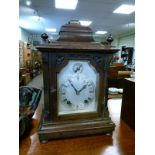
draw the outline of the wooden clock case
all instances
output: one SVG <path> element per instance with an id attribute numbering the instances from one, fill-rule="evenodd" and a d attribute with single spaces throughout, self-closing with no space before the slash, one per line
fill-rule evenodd
<path id="1" fill-rule="evenodd" d="M 58 40 L 48 44 L 38 45 L 37 49 L 42 52 L 43 68 L 44 97 L 44 106 L 38 132 L 40 141 L 43 143 L 51 139 L 71 137 L 104 133 L 112 133 L 115 127 L 114 123 L 110 120 L 107 104 L 107 81 L 109 65 L 113 54 L 119 50 L 109 45 L 105 46 L 99 43 L 94 42 L 92 30 L 88 27 L 81 26 L 80 24 L 70 23 L 61 27 L 59 34 L 60 36 Z M 70 60 L 86 60 L 90 61 L 91 65 L 96 69 L 99 74 L 99 93 L 97 111 L 95 112 L 80 113 L 76 114 L 58 115 L 58 100 L 57 75 L 61 70 Z"/>

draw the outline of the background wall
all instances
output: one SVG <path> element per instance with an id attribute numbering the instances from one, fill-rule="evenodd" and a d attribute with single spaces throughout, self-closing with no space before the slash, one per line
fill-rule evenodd
<path id="1" fill-rule="evenodd" d="M 130 31 L 130 32 L 115 36 L 113 36 L 114 40 L 112 43 L 113 46 L 115 46 L 121 50 L 115 54 L 116 56 L 117 54 L 120 58 L 121 54 L 121 51 L 122 46 L 131 47 L 133 47 L 135 49 L 135 31 Z M 97 37 L 94 37 L 95 41 L 101 42 L 105 42 L 107 37 L 108 36 L 99 37 L 95 36 Z M 133 62 L 135 58 L 135 51 L 133 53 L 133 60 L 132 58 Z"/>
<path id="2" fill-rule="evenodd" d="M 19 28 L 19 41 L 26 42 L 28 42 L 29 36 L 32 35 L 20 27 Z"/>
<path id="3" fill-rule="evenodd" d="M 126 34 L 123 34 L 119 36 L 114 37 L 114 41 L 112 45 L 117 46 L 120 50 L 117 54 L 119 56 L 121 56 L 121 48 L 123 46 L 129 47 L 133 47 L 135 49 L 135 32 L 134 31 Z M 135 51 L 133 53 L 133 61 L 135 58 Z"/>

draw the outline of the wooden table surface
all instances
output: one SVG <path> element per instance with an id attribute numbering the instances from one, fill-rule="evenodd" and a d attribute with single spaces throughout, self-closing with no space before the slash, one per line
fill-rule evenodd
<path id="1" fill-rule="evenodd" d="M 116 127 L 112 135 L 113 136 L 101 135 L 95 135 L 91 136 L 74 138 L 58 140 L 49 141 L 47 144 L 40 144 L 37 133 L 38 124 L 40 119 L 42 107 L 42 103 L 40 103 L 33 117 L 33 122 L 32 120 L 33 125 L 32 129 L 26 137 L 20 141 L 19 148 L 19 154 L 22 155 L 134 155 L 135 153 L 135 135 L 134 131 L 121 120 L 120 119 L 121 103 L 121 99 L 110 99 L 108 103 L 108 105 L 110 113 L 112 119 L 116 125 Z"/>

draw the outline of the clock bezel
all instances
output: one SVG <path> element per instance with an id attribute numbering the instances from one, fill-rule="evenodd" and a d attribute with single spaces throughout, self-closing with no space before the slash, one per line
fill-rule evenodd
<path id="1" fill-rule="evenodd" d="M 103 116 L 103 96 L 105 96 L 105 91 L 103 90 L 104 80 L 103 73 L 103 69 L 102 67 L 98 67 L 98 64 L 90 57 L 83 57 L 79 56 L 79 57 L 74 56 L 71 58 L 67 56 L 67 53 L 60 53 L 56 55 L 63 56 L 64 56 L 64 58 L 63 63 L 62 63 L 55 68 L 51 68 L 52 64 L 49 65 L 49 69 L 53 70 L 52 75 L 49 76 L 50 86 L 54 86 L 56 90 L 56 93 L 52 95 L 51 93 L 50 98 L 50 102 L 52 102 L 51 106 L 50 110 L 51 108 L 52 117 L 51 115 L 53 121 L 63 121 L 76 120 L 89 119 L 98 118 L 102 118 Z M 98 92 L 98 101 L 97 110 L 93 112 L 80 113 L 68 114 L 62 115 L 58 115 L 58 99 L 57 95 L 59 87 L 58 89 L 57 86 L 57 80 L 58 80 L 57 76 L 60 72 L 63 67 L 67 65 L 70 60 L 75 61 L 75 60 L 82 61 L 89 61 L 91 65 L 95 68 L 99 75 L 99 82 L 98 87 L 99 85 Z M 91 55 L 90 52 L 89 55 Z M 76 55 L 74 52 L 73 53 Z M 52 83 L 50 82 L 53 81 Z"/>
<path id="2" fill-rule="evenodd" d="M 57 75 L 57 79 L 59 78 L 60 74 L 59 74 L 62 70 L 69 65 L 69 62 L 70 64 L 72 60 L 72 63 L 75 63 L 72 67 L 78 63 L 83 62 L 87 62 L 90 67 L 92 67 L 93 70 L 97 73 L 96 76 L 96 81 L 97 81 L 95 85 L 96 85 L 96 87 L 94 91 L 95 91 L 95 99 L 94 103 L 95 102 L 94 104 L 98 104 L 98 100 L 99 94 L 98 95 L 99 91 L 99 75 L 98 71 L 93 67 L 95 66 L 92 66 L 89 60 L 77 60 L 73 59 L 75 60 L 70 59 L 66 65 L 65 64 L 64 68 L 63 67 L 61 71 L 60 69 L 60 71 Z M 59 104 L 62 104 L 59 97 L 60 97 L 60 93 L 59 90 L 60 92 L 60 87 L 59 87 L 57 93 L 58 104 L 57 102 L 58 110 L 58 115 L 67 115 L 71 114 L 72 115 L 73 113 L 79 115 L 77 114 L 88 113 L 97 112 L 97 108 L 99 107 L 97 107 L 93 110 L 89 112 L 90 111 L 85 112 L 84 110 L 84 112 L 80 112 L 79 108 L 77 111 L 78 112 L 73 111 L 69 111 L 71 112 L 67 114 L 63 113 L 65 114 L 60 114 L 61 112 L 59 110 L 59 106 L 62 106 Z M 61 86 L 60 85 L 59 80 L 57 80 L 57 86 Z M 82 74 L 81 70 L 79 74 L 79 75 Z M 73 73 L 73 76 L 77 74 L 75 73 Z M 82 67 L 84 67 L 83 65 Z"/>

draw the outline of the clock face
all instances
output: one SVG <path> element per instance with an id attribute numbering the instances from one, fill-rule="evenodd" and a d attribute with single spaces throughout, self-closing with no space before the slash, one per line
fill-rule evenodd
<path id="1" fill-rule="evenodd" d="M 99 79 L 98 81 L 99 76 L 97 72 L 93 66 L 91 65 L 89 61 L 76 61 L 70 60 L 66 66 L 62 69 L 58 75 L 58 90 L 59 88 L 58 95 L 58 115 L 70 114 L 74 113 L 78 113 L 93 112 L 97 111 L 98 91 L 98 87 Z"/>

